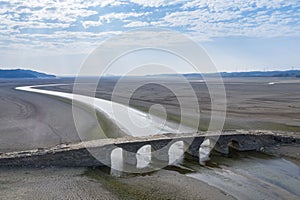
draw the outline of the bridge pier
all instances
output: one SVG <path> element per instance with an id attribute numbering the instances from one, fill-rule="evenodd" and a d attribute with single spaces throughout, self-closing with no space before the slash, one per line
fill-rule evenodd
<path id="1" fill-rule="evenodd" d="M 223 154 L 227 154 L 225 155 L 229 154 L 228 141 L 226 140 L 221 140 L 223 141 L 218 141 L 215 145 L 213 149 L 217 152 Z"/>
<path id="2" fill-rule="evenodd" d="M 103 165 L 110 167 L 111 165 L 111 157 L 112 151 L 116 148 L 112 145 L 108 145 L 100 148 L 94 147 L 96 148 L 89 148 L 89 152 L 91 157 L 97 159 Z"/>
<path id="3" fill-rule="evenodd" d="M 117 146 L 122 149 L 123 165 L 123 170 L 124 172 L 135 173 L 137 172 L 137 159 L 136 155 L 138 151 L 143 145 L 143 143 L 141 143 L 137 145 L 133 145 L 129 143 L 124 143 L 126 144 L 114 144 Z"/>
<path id="4" fill-rule="evenodd" d="M 259 150 L 263 145 L 264 147 L 264 143 L 262 140 L 264 136 L 260 137 L 253 135 L 245 135 L 239 134 L 241 135 L 235 134 L 237 135 L 225 135 L 219 138 L 219 139 L 214 148 L 214 150 L 220 153 L 224 154 L 228 154 L 229 152 L 229 148 L 231 148 L 240 151 L 244 151 Z"/>
<path id="5" fill-rule="evenodd" d="M 164 147 L 164 148 L 157 150 L 151 153 L 151 164 L 150 162 L 151 166 L 152 166 L 156 168 L 163 168 L 167 166 L 168 166 L 169 162 L 169 156 L 168 152 L 169 148 L 168 147 Z"/>
<path id="6" fill-rule="evenodd" d="M 192 142 L 188 141 L 190 142 L 190 146 L 186 149 L 186 153 L 187 153 L 194 157 L 199 158 L 199 151 L 200 147 L 204 140 L 204 137 L 201 137 L 193 139 L 193 141 Z"/>
<path id="7" fill-rule="evenodd" d="M 250 136 L 252 135 L 245 136 L 239 135 L 234 138 L 231 135 L 230 147 L 231 147 L 239 151 L 243 151 L 258 150 L 263 146 L 263 144 L 260 137 Z"/>
<path id="8" fill-rule="evenodd" d="M 137 160 L 136 153 L 127 151 L 123 149 L 123 169 L 125 172 L 129 172 L 133 173 L 137 171 Z"/>
<path id="9" fill-rule="evenodd" d="M 173 141 L 169 140 L 161 140 L 159 141 L 154 141 L 150 143 L 151 147 L 151 166 L 155 167 L 156 168 L 162 168 L 166 167 L 169 163 L 169 153 L 168 155 L 169 148 L 172 144 L 170 143 Z"/>

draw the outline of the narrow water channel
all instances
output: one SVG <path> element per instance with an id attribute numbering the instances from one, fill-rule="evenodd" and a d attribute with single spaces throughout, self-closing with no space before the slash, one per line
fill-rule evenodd
<path id="1" fill-rule="evenodd" d="M 210 160 L 203 165 L 199 164 L 198 159 L 190 157 L 182 158 L 182 147 L 179 143 L 174 145 L 173 144 L 173 149 L 169 151 L 170 166 L 164 169 L 174 170 L 188 176 L 206 183 L 219 189 L 239 199 L 270 199 L 274 200 L 279 199 L 299 199 L 300 195 L 300 167 L 292 162 L 285 159 L 272 156 L 257 152 L 241 152 L 231 151 L 228 156 L 221 155 L 214 153 L 210 156 Z M 112 158 L 113 160 L 111 174 L 114 176 L 127 176 L 121 172 L 122 170 L 122 149 L 116 149 L 112 154 Z M 142 167 L 151 166 L 151 148 L 145 147 L 138 152 L 137 157 L 138 163 L 137 167 Z"/>
<path id="2" fill-rule="evenodd" d="M 225 157 L 216 155 L 212 156 L 210 161 L 206 163 L 206 166 L 200 167 L 188 161 L 184 165 L 195 170 L 195 172 L 186 175 L 207 183 L 224 191 L 239 199 L 299 199 L 300 195 L 300 170 L 299 166 L 288 160 L 271 156 L 256 152 L 232 152 L 229 157 Z"/>
<path id="3" fill-rule="evenodd" d="M 50 84 L 48 85 L 43 85 L 27 86 L 17 87 L 16 90 L 20 90 L 30 92 L 50 95 L 78 101 L 94 108 L 100 112 L 105 114 L 122 130 L 129 135 L 134 136 L 144 136 L 160 134 L 169 133 L 195 132 L 195 129 L 191 128 L 171 122 L 167 120 L 163 120 L 153 115 L 138 110 L 119 103 L 102 99 L 76 94 L 54 91 L 43 89 L 36 89 L 41 87 L 63 85 L 61 84 Z"/>

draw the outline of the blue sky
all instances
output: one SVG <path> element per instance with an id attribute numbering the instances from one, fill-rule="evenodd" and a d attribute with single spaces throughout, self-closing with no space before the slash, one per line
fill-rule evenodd
<path id="1" fill-rule="evenodd" d="M 126 1 L 96 0 L 56 0 L 52 1 L 26 0 L 0 0 L 0 68 L 28 68 L 60 75 L 67 75 L 76 74 L 81 64 L 90 52 L 105 40 L 126 31 L 137 28 L 150 27 L 157 27 L 166 28 L 180 32 L 184 34 L 203 46 L 220 71 L 279 70 L 292 69 L 290 68 L 300 69 L 300 0 L 258 0 L 254 1 L 244 0 L 227 1 L 223 0 L 197 0 L 193 1 L 175 0 L 130 0 Z"/>

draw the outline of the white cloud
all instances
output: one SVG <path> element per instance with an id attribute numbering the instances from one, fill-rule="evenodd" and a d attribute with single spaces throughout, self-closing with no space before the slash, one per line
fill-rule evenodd
<path id="1" fill-rule="evenodd" d="M 81 22 L 84 28 L 86 29 L 90 27 L 94 27 L 101 26 L 103 23 L 100 21 L 83 21 Z"/>
<path id="2" fill-rule="evenodd" d="M 0 44 L 0 54 L 14 54 L 14 52 L 26 52 L 30 49 L 31 54 L 38 54 L 41 52 L 45 52 L 49 55 L 55 55 L 59 54 L 64 55 L 80 54 L 84 53 L 87 54 L 95 48 L 104 40 L 119 34 L 122 32 L 118 31 L 109 31 L 97 33 L 84 32 L 58 31 L 52 34 L 21 34 L 17 37 L 13 36 L 7 36 L 2 38 L 11 40 L 9 47 L 6 43 Z"/>
<path id="3" fill-rule="evenodd" d="M 126 13 L 120 12 L 122 13 L 111 13 L 99 16 L 99 17 L 98 21 L 82 21 L 82 26 L 83 24 L 84 28 L 94 27 L 103 25 L 105 23 L 110 23 L 114 20 L 119 20 L 123 21 L 131 17 L 137 18 L 135 17 L 145 16 L 149 14 L 149 12 L 144 13 L 140 13 L 130 12 Z"/>
<path id="4" fill-rule="evenodd" d="M 185 33 L 199 41 L 208 40 L 218 37 L 235 36 L 258 37 L 270 37 L 285 36 L 300 37 L 300 15 L 299 0 L 235 0 L 231 1 L 217 0 L 196 0 L 192 1 L 178 0 L 133 0 L 127 1 L 115 0 L 68 0 L 60 1 L 54 0 L 50 1 L 30 0 L 26 1 L 16 0 L 3 0 L 0 9 L 0 40 L 1 44 L 6 43 L 6 47 L 23 48 L 30 48 L 35 46 L 39 48 L 58 48 L 62 47 L 68 49 L 72 44 L 85 45 L 89 44 L 93 46 L 95 42 L 109 36 L 108 34 L 114 35 L 128 28 L 154 26 L 174 29 Z M 99 32 L 88 32 L 90 27 L 99 27 Z M 115 12 L 107 12 L 112 9 Z"/>
<path id="5" fill-rule="evenodd" d="M 122 20 L 132 17 L 137 17 L 144 16 L 149 14 L 148 12 L 144 13 L 140 13 L 132 12 L 125 13 L 121 12 L 122 13 L 110 13 L 99 17 L 99 21 L 104 21 L 108 23 L 109 23 L 113 20 L 117 19 L 118 20 Z"/>
<path id="6" fill-rule="evenodd" d="M 147 22 L 138 21 L 134 21 L 132 22 L 131 22 L 125 25 L 124 27 L 142 27 L 147 26 L 150 24 Z"/>
<path id="7" fill-rule="evenodd" d="M 184 4 L 181 10 L 167 14 L 161 19 L 150 24 L 166 27 L 185 27 L 186 31 L 192 31 L 192 34 L 202 38 L 208 37 L 212 38 L 215 37 L 238 36 L 261 37 L 292 36 L 300 37 L 299 15 L 294 9 L 299 8 L 296 0 L 287 1 L 279 0 L 248 1 L 244 0 L 237 0 L 228 2 L 223 0 L 215 1 L 199 0 Z M 188 9 L 193 8 L 192 11 Z"/>
<path id="8" fill-rule="evenodd" d="M 153 7 L 168 6 L 177 4 L 185 2 L 184 0 L 129 0 L 133 3 L 135 3 L 144 7 Z"/>

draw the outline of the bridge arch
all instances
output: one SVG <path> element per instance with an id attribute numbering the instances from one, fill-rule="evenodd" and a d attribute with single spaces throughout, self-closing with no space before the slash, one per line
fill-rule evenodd
<path id="1" fill-rule="evenodd" d="M 116 148 L 111 151 L 111 167 L 114 171 L 137 172 L 143 171 L 152 168 L 163 168 L 169 165 L 172 165 L 180 163 L 184 160 L 186 153 L 198 158 L 200 164 L 204 164 L 209 158 L 211 152 L 214 147 L 211 145 L 215 144 L 214 142 L 214 138 L 196 138 L 192 140 L 191 138 L 179 138 L 181 139 L 169 140 L 153 140 L 153 141 L 137 143 L 134 145 L 128 143 L 124 144 L 118 144 Z M 218 151 L 222 153 L 228 154 L 229 148 L 239 149 L 240 147 L 239 141 L 230 137 L 225 137 L 217 142 L 215 148 Z"/>
<path id="2" fill-rule="evenodd" d="M 114 176 L 121 176 L 122 172 L 124 168 L 123 161 L 123 149 L 119 147 L 115 148 L 110 152 L 111 163 L 110 170 L 111 170 L 110 173 Z"/>
<path id="3" fill-rule="evenodd" d="M 240 144 L 241 142 L 237 139 L 226 137 L 221 137 L 216 144 L 214 148 L 217 152 L 224 154 L 229 154 L 229 150 L 231 149 L 240 150 L 241 148 L 241 144 Z"/>
<path id="4" fill-rule="evenodd" d="M 210 155 L 213 148 L 213 146 L 212 146 L 214 143 L 212 139 L 208 138 L 204 140 L 201 144 L 199 148 L 199 163 L 202 165 L 204 165 L 206 161 L 210 160 Z"/>
<path id="5" fill-rule="evenodd" d="M 178 141 L 177 141 L 171 144 L 168 151 L 169 159 L 169 165 L 175 165 L 183 162 L 185 154 L 185 153 L 187 150 L 189 145 L 184 141 L 182 140 Z"/>
<path id="6" fill-rule="evenodd" d="M 238 150 L 240 148 L 240 144 L 237 140 L 231 139 L 228 143 L 228 147 L 234 149 Z"/>
<path id="7" fill-rule="evenodd" d="M 148 167 L 150 165 L 152 157 L 152 148 L 150 144 L 147 144 L 145 145 L 140 148 L 139 149 L 136 154 L 137 164 L 136 168 L 141 169 Z"/>

